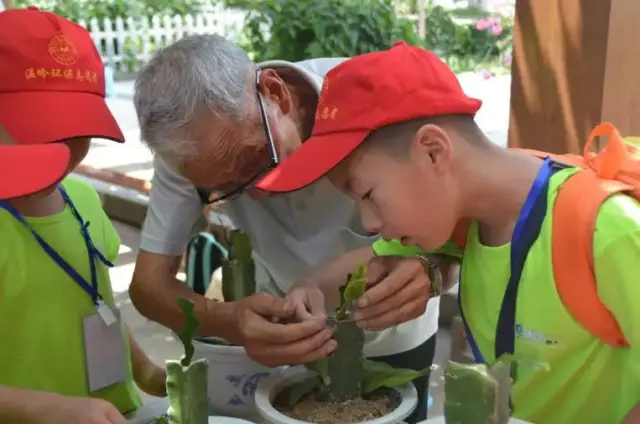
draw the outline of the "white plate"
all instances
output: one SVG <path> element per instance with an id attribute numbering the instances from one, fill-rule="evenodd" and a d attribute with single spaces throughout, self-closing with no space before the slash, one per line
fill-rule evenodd
<path id="1" fill-rule="evenodd" d="M 426 420 L 419 423 L 417 424 L 446 424 L 445 419 L 444 421 L 444 416 L 439 416 L 441 417 L 437 417 Z M 511 418 L 508 423 L 509 424 L 534 424 L 532 423 L 514 418 Z"/>

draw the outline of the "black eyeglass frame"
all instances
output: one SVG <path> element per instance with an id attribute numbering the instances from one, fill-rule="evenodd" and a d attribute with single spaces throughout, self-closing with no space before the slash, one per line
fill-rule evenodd
<path id="1" fill-rule="evenodd" d="M 219 205 L 227 201 L 232 200 L 238 197 L 247 189 L 253 185 L 266 175 L 270 171 L 277 167 L 280 162 L 276 146 L 273 137 L 271 128 L 260 90 L 260 77 L 261 71 L 259 68 L 256 72 L 255 86 L 258 105 L 266 140 L 265 143 L 270 156 L 270 163 L 261 169 L 251 178 L 244 183 L 240 184 L 237 188 L 218 196 L 212 195 L 206 204 L 209 205 Z"/>

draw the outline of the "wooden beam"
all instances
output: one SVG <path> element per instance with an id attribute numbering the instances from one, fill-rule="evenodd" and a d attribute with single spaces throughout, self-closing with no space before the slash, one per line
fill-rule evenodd
<path id="1" fill-rule="evenodd" d="M 638 53 L 640 36 L 640 0 L 517 0 L 515 21 L 509 135 L 509 146 L 542 150 L 556 153 L 580 152 L 591 129 L 600 121 L 610 121 L 625 135 L 640 135 L 640 57 Z"/>

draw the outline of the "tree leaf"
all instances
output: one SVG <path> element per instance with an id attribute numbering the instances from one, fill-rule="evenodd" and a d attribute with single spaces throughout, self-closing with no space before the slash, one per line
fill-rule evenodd
<path id="1" fill-rule="evenodd" d="M 228 258 L 223 260 L 222 265 L 222 291 L 224 302 L 240 301 L 256 293 L 257 289 L 255 263 L 252 256 L 252 246 L 248 235 L 238 230 L 232 230 L 229 234 L 229 247 Z"/>
<path id="2" fill-rule="evenodd" d="M 356 300 L 364 294 L 366 287 L 367 275 L 367 270 L 365 264 L 360 264 L 357 269 L 355 273 L 351 274 L 349 279 L 346 284 L 346 286 L 343 293 L 343 297 L 346 302 L 352 302 Z"/>
<path id="3" fill-rule="evenodd" d="M 231 234 L 231 240 L 229 250 L 229 259 L 231 260 L 236 259 L 242 262 L 246 262 L 252 260 L 252 247 L 250 239 L 248 235 L 238 230 L 233 230 Z"/>
<path id="4" fill-rule="evenodd" d="M 305 364 L 306 368 L 317 373 L 319 375 L 323 382 L 327 382 L 329 374 L 329 365 L 328 358 L 324 358 Z"/>
<path id="5" fill-rule="evenodd" d="M 391 388 L 401 386 L 411 382 L 417 378 L 427 375 L 431 372 L 431 366 L 419 371 L 409 369 L 399 368 L 397 369 L 383 362 L 374 361 L 366 359 L 363 363 L 362 394 L 370 393 L 382 387 Z"/>
<path id="6" fill-rule="evenodd" d="M 320 386 L 321 382 L 319 376 L 313 376 L 291 385 L 283 389 L 277 397 L 278 404 L 286 408 L 291 408 L 297 404 L 300 400 Z"/>
<path id="7" fill-rule="evenodd" d="M 184 329 L 177 334 L 183 345 L 185 354 L 181 360 L 182 366 L 188 366 L 191 362 L 194 352 L 194 348 L 192 342 L 197 330 L 199 323 L 194 314 L 194 301 L 183 298 L 178 298 L 177 301 L 178 305 L 182 311 L 185 319 Z"/>
<path id="8" fill-rule="evenodd" d="M 348 275 L 346 284 L 340 287 L 340 305 L 336 311 L 336 320 L 343 320 L 348 316 L 352 303 L 364 294 L 366 287 L 366 283 L 367 279 L 366 274 L 366 267 L 364 264 L 360 264 L 356 272 L 349 274 Z"/>

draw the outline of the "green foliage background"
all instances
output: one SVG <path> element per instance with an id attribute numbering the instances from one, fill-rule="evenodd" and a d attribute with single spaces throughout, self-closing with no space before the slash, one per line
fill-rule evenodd
<path id="1" fill-rule="evenodd" d="M 346 57 L 389 48 L 396 41 L 401 40 L 433 50 L 457 72 L 477 71 L 489 68 L 507 68 L 510 62 L 513 21 L 509 18 L 489 15 L 486 11 L 471 8 L 450 10 L 437 6 L 429 7 L 426 13 L 426 36 L 423 40 L 417 33 L 417 23 L 400 16 L 390 0 L 123 0 L 15 0 L 16 6 L 36 5 L 43 9 L 52 11 L 73 20 L 84 20 L 122 17 L 131 18 L 196 14 L 206 7 L 221 5 L 246 10 L 248 14 L 239 43 L 256 61 L 275 59 L 296 61 L 319 57 Z M 135 50 L 140 48 L 140 41 L 131 37 L 125 41 L 128 66 L 132 70 L 140 65 Z M 415 12 L 416 0 L 407 0 L 399 7 L 403 14 Z M 477 26 L 480 20 L 491 20 L 487 28 Z"/>

